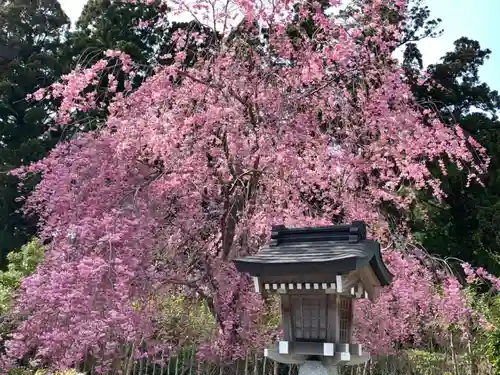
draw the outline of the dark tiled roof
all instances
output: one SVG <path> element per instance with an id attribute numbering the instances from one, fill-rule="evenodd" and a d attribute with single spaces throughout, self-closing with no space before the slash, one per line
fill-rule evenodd
<path id="1" fill-rule="evenodd" d="M 380 246 L 378 242 L 366 239 L 366 228 L 364 223 L 358 222 L 349 225 L 313 228 L 293 228 L 277 227 L 273 228 L 271 243 L 261 248 L 257 254 L 234 260 L 239 272 L 246 272 L 254 276 L 280 276 L 305 273 L 344 273 L 370 265 L 377 276 L 382 285 L 387 285 L 391 282 L 392 277 L 382 261 L 380 251 Z"/>
<path id="2" fill-rule="evenodd" d="M 348 258 L 372 258 L 374 247 L 378 247 L 377 243 L 373 241 L 365 241 L 356 243 L 352 243 L 332 241 L 322 241 L 320 242 L 308 242 L 285 244 L 282 246 L 271 246 L 267 245 L 261 248 L 257 254 L 237 260 L 252 263 L 273 263 L 275 264 L 282 263 L 319 262 L 325 262 Z"/>

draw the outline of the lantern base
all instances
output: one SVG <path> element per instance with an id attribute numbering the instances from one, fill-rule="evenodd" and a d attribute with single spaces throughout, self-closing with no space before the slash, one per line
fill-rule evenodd
<path id="1" fill-rule="evenodd" d="M 338 375 L 339 373 L 337 366 L 331 366 L 327 367 L 320 361 L 306 361 L 299 366 L 298 375 Z"/>

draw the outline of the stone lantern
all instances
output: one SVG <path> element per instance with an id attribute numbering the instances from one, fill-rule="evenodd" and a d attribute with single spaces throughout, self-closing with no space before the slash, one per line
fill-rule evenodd
<path id="1" fill-rule="evenodd" d="M 352 339 L 353 303 L 354 299 L 367 298 L 374 300 L 378 295 L 381 288 L 391 283 L 392 277 L 382 260 L 379 243 L 366 238 L 366 227 L 364 222 L 353 222 L 352 224 L 309 228 L 289 228 L 278 226 L 272 228 L 271 242 L 265 246 L 255 255 L 234 260 L 237 270 L 250 274 L 254 280 L 256 291 L 263 294 L 275 293 L 279 295 L 281 302 L 281 322 L 284 335 L 283 340 L 265 350 L 265 356 L 282 363 L 302 365 L 299 372 L 336 373 L 338 365 L 354 365 L 364 363 L 370 358 L 369 353 L 364 353 L 360 344 L 354 343 Z"/>

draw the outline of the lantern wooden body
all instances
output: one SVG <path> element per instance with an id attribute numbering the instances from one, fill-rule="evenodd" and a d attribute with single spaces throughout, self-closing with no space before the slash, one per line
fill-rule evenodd
<path id="1" fill-rule="evenodd" d="M 281 321 L 284 335 L 283 340 L 265 350 L 265 355 L 283 363 L 302 363 L 307 360 L 319 358 L 330 365 L 361 363 L 369 359 L 369 355 L 363 353 L 360 345 L 352 342 L 353 300 L 359 298 L 376 299 L 381 287 L 390 284 L 392 277 L 381 259 L 380 246 L 376 241 L 366 239 L 366 228 L 364 222 L 356 222 L 352 224 L 314 228 L 297 228 L 273 227 L 270 245 L 265 246 L 255 255 L 235 260 L 236 267 L 241 272 L 248 272 L 254 279 L 256 291 L 263 294 L 277 293 L 281 300 Z"/>

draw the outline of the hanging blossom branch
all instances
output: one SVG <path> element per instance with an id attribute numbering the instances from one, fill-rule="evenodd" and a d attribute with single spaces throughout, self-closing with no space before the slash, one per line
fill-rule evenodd
<path id="1" fill-rule="evenodd" d="M 100 74 L 107 72 L 108 84 L 107 90 L 111 95 L 116 92 L 118 82 L 114 72 L 119 63 L 121 70 L 129 76 L 124 82 L 125 90 L 130 92 L 132 88 L 131 79 L 136 75 L 132 68 L 132 61 L 130 57 L 122 52 L 114 50 L 107 50 L 104 55 L 109 59 L 116 59 L 117 62 L 112 66 L 109 66 L 109 60 L 105 59 L 101 59 L 88 68 L 84 68 L 77 66 L 74 71 L 62 77 L 62 82 L 56 82 L 48 88 L 41 88 L 34 93 L 28 95 L 28 99 L 33 99 L 37 101 L 44 99 L 63 99 L 58 110 L 57 122 L 60 124 L 68 124 L 71 120 L 71 114 L 77 112 L 85 112 L 91 109 L 95 109 L 99 99 L 97 91 L 85 91 L 89 86 L 100 87 Z"/>

